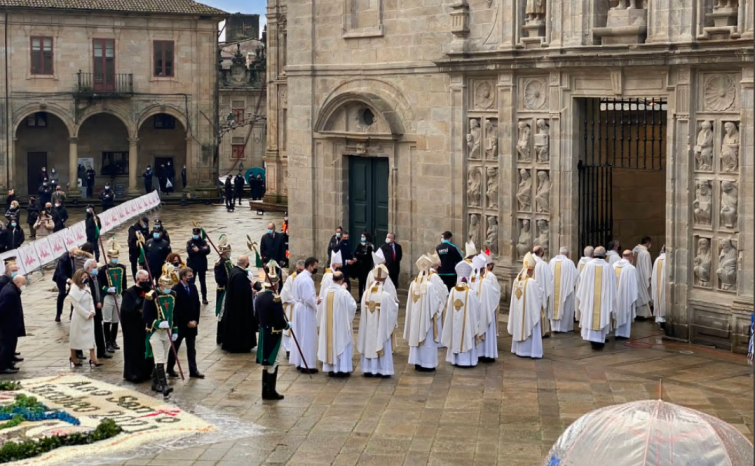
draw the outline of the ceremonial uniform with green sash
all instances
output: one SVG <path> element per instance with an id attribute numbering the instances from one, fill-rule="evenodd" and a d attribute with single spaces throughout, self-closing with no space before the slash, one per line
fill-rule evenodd
<path id="1" fill-rule="evenodd" d="M 178 335 L 178 329 L 174 324 L 175 296 L 174 291 L 167 291 L 173 280 L 171 279 L 172 265 L 167 275 L 161 276 L 158 282 L 159 289 L 146 293 L 143 311 L 143 320 L 145 324 L 147 333 L 146 344 L 146 357 L 154 356 L 155 366 L 152 389 L 161 392 L 166 396 L 172 391 L 167 382 L 165 369 L 171 345 L 171 337 L 174 341 Z"/>
<path id="2" fill-rule="evenodd" d="M 122 293 L 127 287 L 127 281 L 126 266 L 118 264 L 119 252 L 119 247 L 113 238 L 108 243 L 108 251 L 107 249 L 108 262 L 105 266 L 100 268 L 98 274 L 98 282 L 101 284 L 104 295 L 102 310 L 104 334 L 107 351 L 112 353 L 121 348 L 116 343 L 119 321 L 120 323 L 119 310 L 122 304 Z"/>
<path id="3" fill-rule="evenodd" d="M 290 328 L 285 316 L 281 299 L 272 289 L 279 280 L 275 272 L 277 265 L 271 261 L 272 266 L 267 267 L 270 271 L 268 275 L 273 284 L 265 283 L 265 289 L 259 292 L 254 299 L 254 309 L 259 321 L 259 339 L 256 359 L 257 363 L 264 366 L 262 384 L 262 398 L 266 400 L 278 400 L 284 397 L 276 392 L 277 372 L 278 368 L 283 332 Z"/>
<path id="4" fill-rule="evenodd" d="M 222 328 L 221 323 L 225 306 L 225 302 L 226 288 L 228 284 L 231 271 L 233 267 L 230 257 L 231 247 L 228 243 L 225 235 L 221 235 L 218 244 L 219 251 L 222 255 L 219 260 L 215 263 L 214 269 L 214 273 L 216 284 L 216 294 L 215 311 L 218 323 L 217 327 L 216 342 L 219 346 L 223 343 Z"/>

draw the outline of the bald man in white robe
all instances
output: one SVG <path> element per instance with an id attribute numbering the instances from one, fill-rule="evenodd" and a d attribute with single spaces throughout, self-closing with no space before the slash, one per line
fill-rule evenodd
<path id="1" fill-rule="evenodd" d="M 416 370 L 422 372 L 433 372 L 438 364 L 438 353 L 437 349 L 442 335 L 439 331 L 438 321 L 440 320 L 442 308 L 444 304 L 443 295 L 437 285 L 430 278 L 431 259 L 424 254 L 416 262 L 419 272 L 416 278 L 411 282 L 406 305 L 406 313 L 405 326 L 403 335 L 409 346 L 409 364 L 413 364 Z M 446 286 L 441 282 L 442 288 L 447 291 Z"/>
<path id="2" fill-rule="evenodd" d="M 485 260 L 485 265 L 477 275 L 481 283 L 479 294 L 481 307 L 480 312 L 478 328 L 479 342 L 477 347 L 478 357 L 479 361 L 487 363 L 495 362 L 498 357 L 497 338 L 498 308 L 500 303 L 501 293 L 501 288 L 497 278 L 493 272 L 494 265 L 491 257 L 484 253 L 479 256 Z"/>
<path id="3" fill-rule="evenodd" d="M 342 272 L 336 271 L 333 275 L 333 280 L 322 296 L 317 312 L 317 319 L 319 331 L 318 346 L 318 359 L 322 362 L 323 372 L 327 372 L 332 377 L 348 377 L 353 370 L 352 362 L 353 346 L 353 337 L 352 324 L 355 314 L 357 305 L 351 294 L 346 288 L 345 279 Z"/>
<path id="4" fill-rule="evenodd" d="M 616 321 L 616 329 L 615 334 L 618 339 L 629 339 L 631 335 L 631 327 L 636 315 L 636 304 L 639 298 L 637 273 L 635 268 L 631 263 L 632 257 L 632 251 L 625 250 L 621 259 L 612 265 L 617 279 Z"/>
<path id="5" fill-rule="evenodd" d="M 553 298 L 549 303 L 550 308 L 549 313 L 551 317 L 551 326 L 553 332 L 570 332 L 574 331 L 575 297 L 576 286 L 578 275 L 577 268 L 569 257 L 569 250 L 565 247 L 561 247 L 557 256 L 550 260 L 550 269 L 554 279 L 554 289 Z"/>
<path id="6" fill-rule="evenodd" d="M 577 290 L 577 309 L 580 314 L 581 335 L 584 340 L 590 341 L 594 350 L 602 350 L 605 344 L 606 335 L 611 331 L 612 320 L 615 316 L 615 308 L 617 287 L 616 278 L 613 268 L 605 260 L 606 249 L 598 246 L 595 250 L 593 260 L 586 264 L 581 276 L 579 286 Z"/>
<path id="7" fill-rule="evenodd" d="M 533 248 L 533 253 L 536 263 L 533 278 L 540 284 L 545 296 L 545 300 L 542 315 L 542 326 L 543 338 L 548 338 L 551 332 L 550 319 L 552 318 L 550 306 L 550 302 L 553 296 L 554 286 L 553 276 L 549 264 L 542 259 L 544 256 L 544 248 L 538 245 Z"/>
<path id="8" fill-rule="evenodd" d="M 523 261 L 523 267 L 514 282 L 512 289 L 507 330 L 512 337 L 511 352 L 520 357 L 543 358 L 542 334 L 540 329 L 541 323 L 541 310 L 544 304 L 544 293 L 538 282 L 532 278 L 536 262 L 532 253 L 527 253 Z"/>
<path id="9" fill-rule="evenodd" d="M 639 301 L 637 305 L 637 317 L 644 319 L 652 317 L 652 312 L 650 308 L 651 292 L 652 262 L 649 250 L 651 246 L 651 238 L 646 236 L 642 240 L 642 244 L 637 245 L 633 250 L 633 264 L 637 270 L 638 280 Z"/>

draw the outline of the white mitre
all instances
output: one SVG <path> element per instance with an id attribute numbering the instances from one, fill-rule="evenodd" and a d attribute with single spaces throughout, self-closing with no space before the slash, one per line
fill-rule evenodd
<path id="1" fill-rule="evenodd" d="M 474 270 L 482 270 L 486 265 L 486 260 L 483 256 L 485 255 L 483 254 L 479 254 L 472 259 L 472 266 Z"/>
<path id="2" fill-rule="evenodd" d="M 331 251 L 330 266 L 331 270 L 335 265 L 343 266 L 343 261 L 341 252 Z"/>
<path id="3" fill-rule="evenodd" d="M 378 251 L 372 253 L 372 255 L 374 266 L 377 266 L 381 264 L 385 263 L 385 257 L 381 249 L 376 250 Z"/>
<path id="4" fill-rule="evenodd" d="M 471 240 L 465 244 L 465 257 L 468 257 L 473 256 L 477 254 L 477 250 L 474 243 Z"/>
<path id="5" fill-rule="evenodd" d="M 466 261 L 460 261 L 455 267 L 455 269 L 458 279 L 467 279 L 468 281 L 473 269 L 473 265 Z"/>

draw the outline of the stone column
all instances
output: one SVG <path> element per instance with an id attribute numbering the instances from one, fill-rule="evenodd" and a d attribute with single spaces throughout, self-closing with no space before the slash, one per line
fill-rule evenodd
<path id="1" fill-rule="evenodd" d="M 139 138 L 133 137 L 128 139 L 129 143 L 129 181 L 127 191 L 127 195 L 139 195 L 139 188 L 137 184 L 138 156 L 138 142 Z"/>
<path id="2" fill-rule="evenodd" d="M 78 170 L 78 137 L 69 137 L 69 181 L 70 185 L 68 195 L 72 197 L 77 197 L 81 196 L 81 192 L 76 181 L 78 178 L 77 174 Z"/>
<path id="3" fill-rule="evenodd" d="M 194 165 L 191 157 L 193 146 L 192 147 L 193 140 L 191 135 L 187 134 L 186 139 L 186 147 L 185 162 L 187 170 L 187 187 L 183 189 L 188 191 L 188 186 L 191 186 L 192 182 L 192 178 Z M 180 174 L 178 176 L 180 179 Z"/>

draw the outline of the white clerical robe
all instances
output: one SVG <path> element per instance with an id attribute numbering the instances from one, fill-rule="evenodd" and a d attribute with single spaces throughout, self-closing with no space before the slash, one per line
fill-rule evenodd
<path id="1" fill-rule="evenodd" d="M 636 316 L 636 303 L 639 297 L 638 288 L 637 272 L 635 267 L 626 259 L 622 259 L 612 265 L 617 279 L 616 320 L 616 337 L 630 338 L 632 324 Z"/>
<path id="2" fill-rule="evenodd" d="M 440 276 L 434 271 L 430 271 L 430 277 L 432 282 L 436 287 L 441 295 L 442 300 L 441 313 L 437 321 L 438 327 L 438 334 L 442 336 L 442 332 L 443 324 L 445 320 L 446 312 L 446 303 L 448 296 L 449 291 L 447 287 Z M 441 340 L 438 345 L 439 349 L 444 347 Z"/>
<path id="3" fill-rule="evenodd" d="M 597 343 L 605 343 L 605 338 L 611 327 L 611 320 L 615 315 L 615 307 L 617 286 L 615 274 L 612 267 L 602 258 L 595 258 L 584 267 L 577 293 L 577 309 L 581 316 L 581 334 L 583 339 Z"/>
<path id="4" fill-rule="evenodd" d="M 477 346 L 478 358 L 496 359 L 498 357 L 497 340 L 497 311 L 499 306 L 501 295 L 501 288 L 497 278 L 492 272 L 483 269 L 484 276 L 481 279 L 481 285 L 479 293 L 480 303 L 480 312 L 477 332 L 480 341 Z"/>
<path id="5" fill-rule="evenodd" d="M 353 371 L 352 363 L 353 343 L 352 323 L 356 310 L 356 302 L 349 292 L 341 285 L 331 283 L 317 308 L 317 319 L 319 330 L 318 358 L 323 364 L 323 372 L 332 372 L 349 373 Z"/>
<path id="6" fill-rule="evenodd" d="M 533 278 L 537 280 L 544 292 L 543 316 L 542 320 L 543 320 L 541 328 L 544 336 L 550 333 L 550 319 L 552 318 L 550 306 L 550 302 L 552 299 L 554 288 L 553 276 L 548 263 L 544 261 L 538 256 L 534 256 L 536 263 Z"/>
<path id="7" fill-rule="evenodd" d="M 543 358 L 542 334 L 540 330 L 541 322 L 541 311 L 544 293 L 538 282 L 522 271 L 515 281 L 512 289 L 507 330 L 512 337 L 512 343 L 511 352 L 521 357 Z"/>
<path id="8" fill-rule="evenodd" d="M 649 303 L 651 299 L 650 293 L 652 270 L 652 263 L 650 254 L 645 246 L 637 245 L 633 250 L 633 264 L 637 270 L 638 282 L 639 299 L 636 312 L 638 317 L 647 318 L 651 317 L 652 313 L 650 309 Z"/>
<path id="9" fill-rule="evenodd" d="M 398 304 L 397 291 L 395 286 L 391 280 L 390 277 L 386 277 L 386 278 L 383 284 L 383 290 L 387 292 L 393 296 Z M 367 291 L 375 281 L 374 274 L 374 269 L 369 272 L 366 281 L 365 294 Z"/>
<path id="10" fill-rule="evenodd" d="M 438 363 L 437 350 L 441 335 L 438 324 L 440 319 L 444 302 L 438 286 L 427 276 L 420 275 L 413 280 L 410 285 L 406 307 L 406 316 L 403 336 L 409 346 L 409 358 L 408 363 L 428 369 L 437 367 Z"/>
<path id="11" fill-rule="evenodd" d="M 293 294 L 293 283 L 298 273 L 294 272 L 285 281 L 281 290 L 280 297 L 283 304 L 284 312 L 288 321 L 291 322 L 293 315 L 293 310 L 296 303 Z M 290 334 L 290 330 L 286 330 L 283 332 L 282 343 L 286 352 L 290 352 L 291 350 L 292 339 Z"/>
<path id="12" fill-rule="evenodd" d="M 549 314 L 551 317 L 551 324 L 554 332 L 572 332 L 574 328 L 574 305 L 576 285 L 578 276 L 578 272 L 576 267 L 570 259 L 564 255 L 558 255 L 550 260 L 550 269 L 554 279 L 554 290 L 552 299 L 549 302 Z"/>
<path id="13" fill-rule="evenodd" d="M 363 373 L 375 375 L 389 376 L 394 374 L 392 353 L 393 347 L 393 332 L 396 327 L 398 312 L 398 303 L 392 295 L 384 290 L 382 283 L 377 281 L 368 287 L 362 298 L 357 347 L 361 355 L 361 368 Z"/>
<path id="14" fill-rule="evenodd" d="M 480 303 L 476 294 L 464 283 L 460 283 L 450 290 L 446 305 L 447 309 L 446 319 L 444 323 L 442 341 L 447 350 L 446 361 L 452 364 L 462 366 L 476 366 L 478 359 L 476 348 L 476 336 L 479 319 Z"/>
<path id="15" fill-rule="evenodd" d="M 586 264 L 592 260 L 592 257 L 582 256 L 577 265 L 578 272 L 578 276 L 576 282 L 575 288 L 579 288 L 580 278 Z M 575 297 L 575 318 L 578 322 L 580 317 L 578 312 L 576 312 L 576 294 Z"/>
<path id="16" fill-rule="evenodd" d="M 606 255 L 606 259 L 609 264 L 613 266 L 613 265 L 621 259 L 620 255 L 615 251 L 613 250 L 609 250 Z"/>
<path id="17" fill-rule="evenodd" d="M 300 356 L 298 349 L 294 348 L 290 351 L 289 363 L 303 369 L 307 367 L 312 370 L 317 368 L 317 349 L 318 343 L 316 315 L 317 311 L 317 296 L 311 274 L 305 270 L 299 274 L 293 284 L 293 295 L 295 303 L 291 325 L 305 359 Z"/>
<path id="18" fill-rule="evenodd" d="M 318 296 L 322 299 L 332 283 L 333 283 L 333 269 L 327 268 L 321 280 Z"/>
<path id="19" fill-rule="evenodd" d="M 655 319 L 657 323 L 665 323 L 666 308 L 665 301 L 666 254 L 662 253 L 654 262 L 651 279 L 652 297 L 654 308 Z"/>

